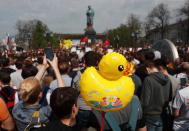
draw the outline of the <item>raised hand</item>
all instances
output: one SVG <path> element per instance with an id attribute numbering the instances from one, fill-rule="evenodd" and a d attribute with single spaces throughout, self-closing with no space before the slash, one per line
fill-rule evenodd
<path id="1" fill-rule="evenodd" d="M 58 67 L 58 59 L 55 53 L 54 56 L 54 57 L 52 61 L 51 62 L 48 58 L 47 60 L 52 67 L 55 73 L 57 80 L 58 83 L 58 87 L 65 87 L 64 81 L 63 81 L 60 73 Z"/>
<path id="2" fill-rule="evenodd" d="M 49 65 L 47 61 L 46 54 L 43 58 L 43 65 L 44 65 L 46 69 L 47 67 L 48 69 Z"/>
<path id="3" fill-rule="evenodd" d="M 54 70 L 58 70 L 58 59 L 55 53 L 54 56 L 54 57 L 52 61 L 51 62 L 48 58 L 47 60 Z"/>

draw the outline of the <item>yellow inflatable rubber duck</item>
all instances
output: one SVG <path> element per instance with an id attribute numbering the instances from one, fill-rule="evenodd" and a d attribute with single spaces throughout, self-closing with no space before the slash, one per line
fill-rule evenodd
<path id="1" fill-rule="evenodd" d="M 106 111 L 104 112 L 111 111 L 115 111 L 124 108 L 132 99 L 134 92 L 134 84 L 132 80 L 128 75 L 131 74 L 133 68 L 133 64 L 129 63 L 123 55 L 114 52 L 104 55 L 99 64 L 99 70 L 97 70 L 93 67 L 91 67 L 87 68 L 81 76 L 80 83 L 79 82 L 80 86 L 81 95 L 87 104 L 93 108 L 97 110 Z"/>

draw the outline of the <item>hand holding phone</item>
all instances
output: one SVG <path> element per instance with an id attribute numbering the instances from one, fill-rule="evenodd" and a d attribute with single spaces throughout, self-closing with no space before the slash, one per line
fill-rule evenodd
<path id="1" fill-rule="evenodd" d="M 52 61 L 54 56 L 53 53 L 52 48 L 45 48 L 44 51 L 45 55 L 46 53 L 46 58 Z"/>

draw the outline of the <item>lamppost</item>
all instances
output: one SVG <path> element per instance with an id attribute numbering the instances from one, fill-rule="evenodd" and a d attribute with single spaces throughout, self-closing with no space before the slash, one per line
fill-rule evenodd
<path id="1" fill-rule="evenodd" d="M 47 31 L 44 35 L 47 41 L 48 47 L 49 45 L 49 43 L 52 48 L 52 43 L 50 43 L 50 42 L 50 38 L 53 37 L 53 33 L 49 31 Z"/>
<path id="2" fill-rule="evenodd" d="M 119 39 L 120 41 L 119 35 L 116 35 L 114 38 L 114 39 L 116 42 L 116 46 L 118 49 L 119 43 Z"/>
<path id="3" fill-rule="evenodd" d="M 140 30 L 135 30 L 134 33 L 133 31 L 131 35 L 135 41 L 136 45 L 137 43 L 137 42 L 140 36 L 141 32 Z"/>
<path id="4" fill-rule="evenodd" d="M 24 39 L 26 42 L 27 43 L 26 46 L 28 46 L 29 49 L 31 49 L 31 43 L 32 37 L 32 33 L 28 32 L 29 33 L 24 34 Z"/>

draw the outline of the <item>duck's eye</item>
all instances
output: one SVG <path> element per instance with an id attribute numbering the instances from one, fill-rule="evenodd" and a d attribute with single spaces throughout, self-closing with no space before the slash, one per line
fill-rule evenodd
<path id="1" fill-rule="evenodd" d="M 124 70 L 124 66 L 123 65 L 119 65 L 118 68 L 118 69 L 120 72 Z"/>

